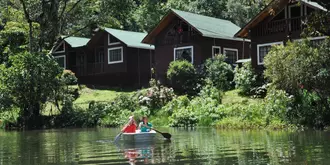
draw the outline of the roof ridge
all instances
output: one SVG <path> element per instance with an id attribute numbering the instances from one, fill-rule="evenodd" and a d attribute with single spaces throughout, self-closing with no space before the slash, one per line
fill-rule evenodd
<path id="1" fill-rule="evenodd" d="M 224 21 L 234 23 L 229 20 L 215 17 L 207 16 L 208 15 L 199 14 L 191 12 L 180 10 L 172 8 L 169 10 L 171 10 L 176 13 L 178 12 L 176 11 L 181 12 L 182 12 L 195 15 L 206 17 L 213 19 L 221 20 Z"/>
<path id="2" fill-rule="evenodd" d="M 145 32 L 138 32 L 126 30 L 120 29 L 111 28 L 107 27 L 105 27 L 103 28 L 114 30 L 125 32 L 135 33 L 146 34 L 148 33 Z"/>

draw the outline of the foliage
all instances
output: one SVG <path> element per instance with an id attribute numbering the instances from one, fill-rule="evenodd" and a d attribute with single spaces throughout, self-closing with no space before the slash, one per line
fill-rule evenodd
<path id="1" fill-rule="evenodd" d="M 170 80 L 175 92 L 179 94 L 187 94 L 191 96 L 195 95 L 198 93 L 199 89 L 198 83 L 199 79 L 196 70 L 193 65 L 189 62 L 185 60 L 177 60 L 171 62 L 167 71 L 167 78 Z"/>
<path id="2" fill-rule="evenodd" d="M 225 58 L 227 58 L 223 55 L 217 55 L 217 56 L 211 59 L 211 58 L 206 60 L 204 68 L 205 76 L 205 77 L 211 81 L 216 88 L 224 91 L 227 90 L 231 89 L 231 83 L 233 79 L 234 76 L 233 71 L 231 66 L 225 62 Z"/>
<path id="3" fill-rule="evenodd" d="M 290 107 L 293 101 L 293 96 L 288 96 L 288 95 L 285 91 L 281 90 L 271 89 L 265 98 L 265 110 L 266 110 L 265 114 L 268 123 L 273 120 L 275 119 L 279 119 L 282 121 L 289 123 L 291 118 L 289 118 L 290 109 L 292 109 Z"/>
<path id="4" fill-rule="evenodd" d="M 78 81 L 77 77 L 75 76 L 75 72 L 74 74 L 71 70 L 64 70 L 61 76 L 62 81 L 67 85 L 76 85 Z"/>
<path id="5" fill-rule="evenodd" d="M 299 91 L 299 92 L 295 97 L 295 99 L 288 114 L 289 118 L 292 123 L 293 124 L 306 126 L 321 129 L 325 127 L 330 125 L 329 97 L 325 99 L 320 97 L 317 93 L 313 92 L 308 92 L 308 91 L 304 89 Z"/>
<path id="6" fill-rule="evenodd" d="M 242 27 L 252 19 L 250 18 L 252 18 L 258 14 L 260 10 L 261 10 L 268 4 L 266 1 L 260 0 L 256 1 L 246 0 L 228 0 L 226 7 L 227 11 L 226 14 L 228 17 L 228 19 L 233 21 L 233 23 L 234 23 L 240 27 Z"/>
<path id="7" fill-rule="evenodd" d="M 46 101 L 55 97 L 55 92 L 61 88 L 61 84 L 59 79 L 59 75 L 61 74 L 62 70 L 57 64 L 50 56 L 37 54 L 21 53 L 14 56 L 11 56 L 9 60 L 11 67 L 7 67 L 4 65 L 0 65 L 0 83 L 1 91 L 3 95 L 7 95 L 7 99 L 11 100 L 14 106 L 17 106 L 20 110 L 20 115 L 23 119 L 22 120 L 23 124 L 31 124 L 27 126 L 32 126 L 33 122 L 28 123 L 29 119 L 40 115 L 40 109 L 42 104 L 46 103 Z"/>
<path id="8" fill-rule="evenodd" d="M 236 67 L 234 71 L 235 75 L 234 77 L 235 87 L 241 90 L 241 93 L 247 95 L 251 94 L 251 89 L 255 87 L 256 85 L 256 81 L 257 77 L 253 71 L 251 63 L 244 63 L 242 67 L 240 67 L 242 68 Z"/>
<path id="9" fill-rule="evenodd" d="M 205 99 L 210 98 L 217 101 L 220 104 L 222 101 L 223 94 L 222 91 L 221 91 L 214 86 L 213 85 L 211 81 L 207 79 L 205 84 L 199 94 L 200 97 Z"/>
<path id="10" fill-rule="evenodd" d="M 322 95 L 327 95 L 330 91 L 330 84 L 328 83 L 330 79 L 330 61 L 329 52 L 328 41 L 319 46 L 319 48 L 315 48 L 307 39 L 302 42 L 288 43 L 287 46 L 277 46 L 272 49 L 265 59 L 265 67 L 267 68 L 265 72 L 265 76 L 270 79 L 273 85 L 279 89 L 287 90 L 290 93 L 296 93 L 302 88 L 303 88 L 309 91 L 315 91 Z"/>
<path id="11" fill-rule="evenodd" d="M 139 96 L 139 104 L 147 106 L 152 109 L 159 108 L 165 105 L 175 97 L 175 95 L 173 90 L 174 89 L 163 86 L 152 86 L 146 90 L 146 92 Z"/>
<path id="12" fill-rule="evenodd" d="M 181 96 L 177 98 L 176 98 L 173 104 L 171 103 L 173 108 L 172 110 L 168 110 L 172 113 L 170 117 L 169 118 L 170 126 L 177 127 L 192 127 L 196 125 L 198 121 L 197 115 L 190 105 L 190 101 L 188 97 L 186 96 Z"/>
<path id="13" fill-rule="evenodd" d="M 273 48 L 267 56 L 265 60 L 266 70 L 265 74 L 272 82 L 272 84 L 275 88 L 284 90 L 293 95 L 295 99 L 288 114 L 289 119 L 294 124 L 300 124 L 305 126 L 321 128 L 330 124 L 329 119 L 330 114 L 329 107 L 330 107 L 329 100 L 330 87 L 328 83 L 330 79 L 330 71 L 329 43 L 327 39 L 322 45 L 314 45 L 306 40 L 302 42 L 288 43 L 286 47 L 280 46 Z"/>

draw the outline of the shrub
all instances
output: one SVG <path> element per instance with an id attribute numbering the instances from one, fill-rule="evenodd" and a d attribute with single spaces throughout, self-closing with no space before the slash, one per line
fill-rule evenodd
<path id="1" fill-rule="evenodd" d="M 67 85 L 76 85 L 78 82 L 78 80 L 74 73 L 70 70 L 64 70 L 61 76 L 62 81 Z"/>
<path id="2" fill-rule="evenodd" d="M 323 128 L 330 125 L 330 113 L 329 109 L 330 101 L 329 97 L 327 98 L 321 98 L 320 95 L 314 92 L 308 92 L 307 90 L 303 89 L 304 90 L 300 90 L 298 94 L 296 94 L 294 102 L 292 105 L 292 107 L 288 113 L 289 119 L 293 124 L 301 125 L 311 127 L 319 128 Z"/>
<path id="3" fill-rule="evenodd" d="M 199 91 L 198 83 L 199 79 L 198 75 L 195 68 L 194 67 L 191 63 L 185 60 L 175 60 L 177 61 L 172 61 L 169 66 L 167 73 L 167 77 L 170 81 L 175 91 L 180 95 L 185 94 L 192 96 L 196 95 Z"/>
<path id="4" fill-rule="evenodd" d="M 231 89 L 231 83 L 233 79 L 234 76 L 233 71 L 231 65 L 226 63 L 225 60 L 226 57 L 223 55 L 218 55 L 211 59 L 206 60 L 206 61 L 204 65 L 204 70 L 205 78 L 210 80 L 214 85 L 217 88 L 223 91 L 230 89 Z"/>
<path id="5" fill-rule="evenodd" d="M 220 104 L 222 100 L 223 94 L 223 92 L 218 89 L 214 86 L 213 85 L 211 81 L 207 79 L 205 84 L 201 91 L 200 90 L 199 96 L 205 99 L 210 98 L 215 100 Z"/>
<path id="6" fill-rule="evenodd" d="M 251 90 L 256 86 L 256 81 L 257 77 L 253 71 L 252 66 L 250 62 L 246 63 L 244 63 L 242 67 L 236 67 L 234 71 L 235 75 L 234 77 L 235 87 L 238 89 L 240 89 L 241 93 L 245 95 L 249 95 L 251 94 Z"/>
<path id="7" fill-rule="evenodd" d="M 154 109 L 163 107 L 165 105 L 175 97 L 175 95 L 173 90 L 174 89 L 163 86 L 156 86 L 156 85 L 149 88 L 139 96 L 139 103 L 142 105 L 148 106 L 149 108 Z"/>
<path id="8" fill-rule="evenodd" d="M 290 109 L 290 106 L 293 100 L 290 98 L 293 98 L 293 96 L 289 96 L 285 91 L 281 90 L 271 89 L 268 93 L 264 100 L 266 104 L 265 105 L 265 110 L 266 108 L 265 115 L 266 119 L 267 117 L 267 123 L 268 123 L 275 119 L 279 119 L 286 122 L 289 122 L 290 120 L 288 117 L 288 113 Z"/>

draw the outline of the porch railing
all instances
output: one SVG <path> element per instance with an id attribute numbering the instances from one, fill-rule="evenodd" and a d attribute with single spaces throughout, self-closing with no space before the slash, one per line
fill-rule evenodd
<path id="1" fill-rule="evenodd" d="M 256 32 L 256 36 L 265 36 L 274 34 L 279 33 L 286 33 L 299 31 L 303 30 L 303 25 L 302 21 L 304 21 L 306 17 L 295 17 L 297 18 L 292 18 L 280 20 L 272 21 L 268 23 L 261 24 L 257 29 Z"/>

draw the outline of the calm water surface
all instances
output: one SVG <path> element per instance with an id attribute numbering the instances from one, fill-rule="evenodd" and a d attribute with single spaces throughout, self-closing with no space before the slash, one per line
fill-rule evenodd
<path id="1" fill-rule="evenodd" d="M 101 129 L 69 129 L 38 131 L 12 132 L 0 132 L 0 165 L 21 165 L 72 164 L 147 164 L 181 164 L 185 165 L 194 164 L 206 164 L 210 165 L 231 164 L 247 165 L 266 164 L 292 164 L 296 165 L 307 164 L 330 164 L 330 132 L 312 131 L 299 132 L 273 131 L 227 131 L 212 129 L 198 129 L 192 130 L 161 128 L 162 131 L 171 133 L 173 137 L 171 142 L 165 142 L 159 134 L 155 144 L 137 145 L 133 146 L 120 143 L 116 145 L 112 142 L 119 130 L 103 128 Z"/>

